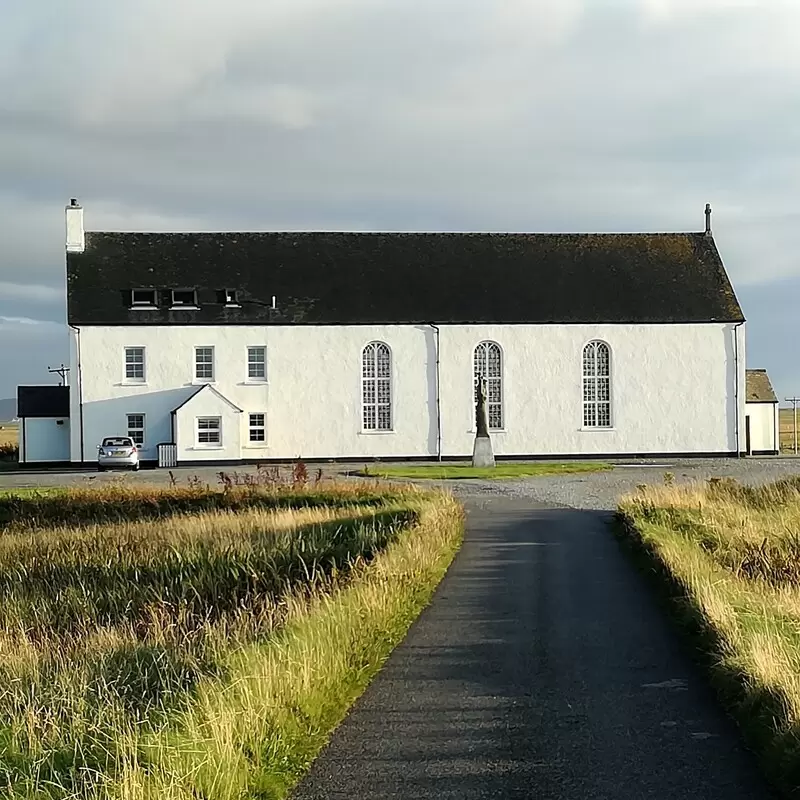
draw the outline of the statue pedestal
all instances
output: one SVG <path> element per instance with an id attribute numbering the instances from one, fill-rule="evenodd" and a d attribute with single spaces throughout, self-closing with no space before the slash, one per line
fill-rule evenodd
<path id="1" fill-rule="evenodd" d="M 478 468 L 495 468 L 495 460 L 492 447 L 491 440 L 488 436 L 484 437 L 480 437 L 476 436 L 474 443 L 472 462 L 472 466 Z"/>

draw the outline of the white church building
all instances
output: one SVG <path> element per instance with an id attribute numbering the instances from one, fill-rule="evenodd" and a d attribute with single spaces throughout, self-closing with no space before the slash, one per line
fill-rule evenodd
<path id="1" fill-rule="evenodd" d="M 252 232 L 228 233 L 141 233 L 84 231 L 84 210 L 73 200 L 67 208 L 66 257 L 70 343 L 69 462 L 93 462 L 102 437 L 129 434 L 139 443 L 143 461 L 182 465 L 247 463 L 283 460 L 453 459 L 471 456 L 475 429 L 474 380 L 479 373 L 487 377 L 490 433 L 497 458 L 534 458 L 735 455 L 745 451 L 745 320 L 715 243 L 707 207 L 705 231 L 685 233 L 627 234 Z"/>

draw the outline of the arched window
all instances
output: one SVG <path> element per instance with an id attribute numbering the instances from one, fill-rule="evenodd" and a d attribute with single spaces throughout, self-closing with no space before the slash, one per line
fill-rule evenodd
<path id="1" fill-rule="evenodd" d="M 610 348 L 606 343 L 598 341 L 591 341 L 583 348 L 583 426 L 589 428 L 608 428 L 612 426 L 611 405 L 611 377 Z"/>
<path id="2" fill-rule="evenodd" d="M 503 391 L 502 356 L 500 347 L 497 343 L 488 341 L 479 343 L 475 349 L 473 363 L 474 367 L 473 376 L 477 400 L 477 379 L 485 376 L 487 383 L 487 415 L 489 429 L 499 430 L 503 428 Z"/>
<path id="3" fill-rule="evenodd" d="M 392 411 L 391 394 L 392 390 L 391 361 L 391 353 L 388 346 L 381 342 L 371 342 L 362 351 L 362 411 L 363 429 L 367 431 L 392 431 Z"/>

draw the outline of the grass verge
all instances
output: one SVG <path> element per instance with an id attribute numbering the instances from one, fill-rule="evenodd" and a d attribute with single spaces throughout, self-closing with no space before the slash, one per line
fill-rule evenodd
<path id="1" fill-rule="evenodd" d="M 756 752 L 768 777 L 788 797 L 800 797 L 800 479 L 789 479 L 764 487 L 746 487 L 729 480 L 714 480 L 701 485 L 640 487 L 638 494 L 622 499 L 618 513 L 623 537 L 666 592 L 670 610 L 688 634 L 724 705 L 738 722 L 750 747 Z"/>
<path id="2" fill-rule="evenodd" d="M 423 479 L 442 480 L 477 479 L 487 480 L 498 479 L 515 479 L 538 476 L 596 472 L 613 469 L 613 465 L 603 462 L 539 462 L 535 463 L 500 463 L 494 468 L 476 468 L 469 464 L 459 464 L 404 466 L 385 465 L 366 467 L 356 474 L 363 477 Z"/>
<path id="3" fill-rule="evenodd" d="M 210 486 L 199 482 L 165 487 L 119 482 L 107 484 L 101 488 L 23 488 L 0 491 L 0 525 L 45 528 L 161 519 L 176 515 L 221 511 L 234 512 L 257 507 L 267 509 L 313 507 L 347 507 L 353 505 L 380 505 L 410 497 L 407 487 L 379 487 L 375 484 L 341 483 L 277 484 L 273 486 L 263 484 Z"/>
<path id="4" fill-rule="evenodd" d="M 127 522 L 82 525 L 44 528 L 35 521 L 5 529 L 0 536 L 0 786 L 13 799 L 222 800 L 284 797 L 429 599 L 459 546 L 462 527 L 461 509 L 450 497 L 411 492 L 387 495 L 383 503 L 342 505 L 343 494 L 330 487 L 332 504 L 278 509 L 255 505 Z"/>

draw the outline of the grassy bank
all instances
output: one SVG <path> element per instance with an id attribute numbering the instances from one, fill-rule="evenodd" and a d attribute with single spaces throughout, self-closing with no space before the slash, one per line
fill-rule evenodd
<path id="1" fill-rule="evenodd" d="M 728 480 L 714 480 L 703 485 L 646 487 L 621 502 L 620 511 L 626 538 L 669 591 L 670 606 L 696 644 L 724 705 L 733 713 L 772 781 L 788 796 L 800 797 L 800 478 L 757 488 L 742 486 Z"/>
<path id="2" fill-rule="evenodd" d="M 363 477 L 377 477 L 387 479 L 398 478 L 443 480 L 476 479 L 488 480 L 497 479 L 516 479 L 540 476 L 603 471 L 613 469 L 612 465 L 602 462 L 539 462 L 535 463 L 499 463 L 493 468 L 476 468 L 469 464 L 445 464 L 402 466 L 382 465 L 366 467 L 358 473 Z"/>
<path id="3" fill-rule="evenodd" d="M 450 498 L 410 492 L 343 502 L 351 490 L 331 487 L 317 491 L 314 504 L 287 508 L 277 492 L 250 490 L 231 507 L 128 521 L 88 521 L 79 503 L 75 526 L 42 525 L 40 518 L 17 521 L 0 534 L 0 785 L 9 798 L 117 798 L 121 800 L 279 798 L 301 776 L 329 734 L 428 600 L 459 544 L 462 512 Z M 175 488 L 164 491 L 174 500 Z"/>
<path id="4" fill-rule="evenodd" d="M 161 487 L 120 483 L 108 484 L 100 488 L 57 488 L 0 490 L 0 525 L 47 528 L 57 526 L 73 526 L 158 519 L 177 515 L 219 511 L 235 512 L 256 507 L 266 509 L 314 507 L 347 507 L 353 505 L 383 505 L 391 501 L 401 502 L 409 496 L 408 491 L 390 487 L 379 487 L 372 483 L 284 483 L 271 485 L 262 483 L 233 485 L 222 482 L 216 487 L 199 483 Z"/>

